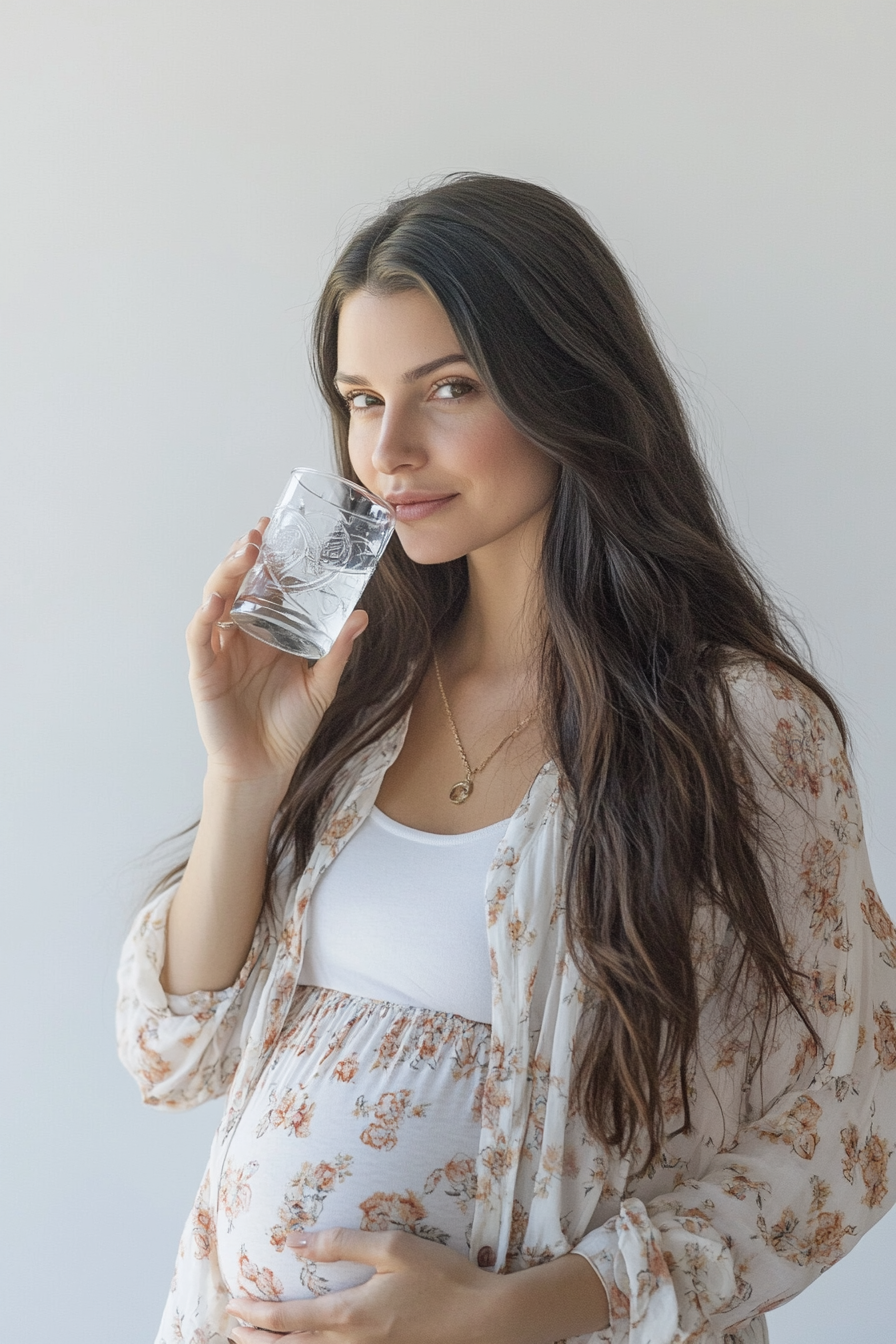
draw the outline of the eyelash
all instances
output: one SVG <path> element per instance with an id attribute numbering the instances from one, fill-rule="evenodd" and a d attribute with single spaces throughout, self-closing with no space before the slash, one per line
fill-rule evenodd
<path id="1" fill-rule="evenodd" d="M 450 376 L 436 382 L 433 386 L 433 391 L 444 386 L 457 386 L 465 388 L 469 392 L 474 391 L 475 387 L 472 381 L 463 377 Z M 350 415 L 362 414 L 366 411 L 376 408 L 372 406 L 364 407 L 357 407 L 352 405 L 353 398 L 364 394 L 360 389 L 342 394 L 342 399 Z M 459 400 L 462 398 L 453 398 L 450 400 Z M 369 393 L 365 395 L 376 395 Z"/>

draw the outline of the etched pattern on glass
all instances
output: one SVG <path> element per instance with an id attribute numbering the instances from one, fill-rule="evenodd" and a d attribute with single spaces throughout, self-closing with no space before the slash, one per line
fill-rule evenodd
<path id="1" fill-rule="evenodd" d="M 385 517 L 365 517 L 293 492 L 292 498 L 274 508 L 258 561 L 247 574 L 231 614 L 249 632 L 286 650 L 318 658 L 328 649 L 355 606 L 392 532 Z"/>
<path id="2" fill-rule="evenodd" d="M 279 589 L 286 604 L 300 595 L 316 589 L 315 605 L 320 615 L 330 617 L 340 614 L 345 620 L 357 600 L 358 593 L 352 577 L 366 582 L 376 565 L 382 529 L 369 528 L 361 518 L 352 518 L 352 535 L 341 520 L 333 517 L 333 512 L 302 510 L 286 506 L 275 509 L 265 535 L 265 557 L 263 565 L 269 587 Z"/>
<path id="3" fill-rule="evenodd" d="M 335 574 L 350 573 L 369 575 L 376 565 L 382 529 L 367 528 L 362 518 L 352 518 L 352 535 L 340 519 L 334 519 L 333 512 L 312 512 L 282 505 L 274 511 L 265 535 L 267 567 L 272 581 L 286 591 L 297 591 L 323 587 Z"/>

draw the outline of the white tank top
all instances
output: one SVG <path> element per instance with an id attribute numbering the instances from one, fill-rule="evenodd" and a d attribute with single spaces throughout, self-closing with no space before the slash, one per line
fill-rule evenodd
<path id="1" fill-rule="evenodd" d="M 300 983 L 338 990 L 352 995 L 439 1010 L 480 1022 L 491 1022 L 491 987 L 484 897 L 486 876 L 508 821 L 457 836 L 419 831 L 396 822 L 375 807 L 318 882 L 306 918 L 306 941 Z"/>

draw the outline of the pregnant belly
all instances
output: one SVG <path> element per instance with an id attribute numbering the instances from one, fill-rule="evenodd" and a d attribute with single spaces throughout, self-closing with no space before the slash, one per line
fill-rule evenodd
<path id="1" fill-rule="evenodd" d="M 218 1176 L 216 1219 L 219 1263 L 229 1293 L 268 1299 L 308 1297 L 361 1283 L 371 1275 L 370 1267 L 346 1263 L 317 1265 L 297 1257 L 284 1243 L 290 1231 L 343 1226 L 368 1230 L 401 1230 L 468 1252 L 480 1127 L 478 1104 L 485 1073 L 490 1029 L 461 1017 L 313 988 L 300 992 L 277 1049 L 234 1131 Z"/>

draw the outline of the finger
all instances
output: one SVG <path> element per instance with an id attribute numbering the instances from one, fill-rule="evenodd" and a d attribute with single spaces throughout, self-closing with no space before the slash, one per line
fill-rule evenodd
<path id="1" fill-rule="evenodd" d="M 274 1334 L 267 1331 L 261 1331 L 244 1327 L 232 1327 L 228 1338 L 238 1344 L 282 1344 L 284 1337 L 280 1334 Z"/>
<path id="2" fill-rule="evenodd" d="M 260 1331 L 270 1331 L 278 1335 L 326 1328 L 334 1322 L 333 1295 L 318 1298 L 294 1299 L 277 1302 L 241 1298 L 230 1301 L 226 1309 L 228 1313 Z M 250 1330 L 245 1332 L 247 1340 L 255 1340 L 259 1337 Z M 230 1330 L 233 1335 L 241 1327 L 235 1326 Z"/>
<path id="3" fill-rule="evenodd" d="M 231 557 L 243 548 L 248 542 L 253 541 L 258 542 L 262 536 L 267 525 L 270 520 L 264 515 L 254 527 L 249 530 L 233 542 L 227 553 L 225 559 Z"/>
<path id="4" fill-rule="evenodd" d="M 350 655 L 355 641 L 367 627 L 369 619 L 365 611 L 355 611 L 350 616 L 326 655 L 315 663 L 308 676 L 308 686 L 309 692 L 324 710 L 328 707 L 335 695 L 338 684 Z"/>
<path id="5" fill-rule="evenodd" d="M 416 1238 L 402 1233 L 382 1232 L 371 1232 L 345 1228 L 333 1228 L 312 1233 L 308 1232 L 290 1233 L 285 1242 L 299 1256 L 321 1262 L 351 1261 L 372 1266 L 382 1272 L 390 1272 L 407 1264 L 414 1256 Z"/>
<path id="6" fill-rule="evenodd" d="M 261 533 L 256 529 L 252 529 L 238 540 L 210 576 L 204 588 L 204 598 L 212 591 L 217 591 L 231 602 L 245 575 L 257 559 L 261 543 Z"/>
<path id="7" fill-rule="evenodd" d="M 215 622 L 221 618 L 226 606 L 225 598 L 218 591 L 211 591 L 197 610 L 187 628 L 186 639 L 189 658 L 191 675 L 199 676 L 214 663 L 216 655 L 212 645 L 212 636 L 215 630 Z"/>

